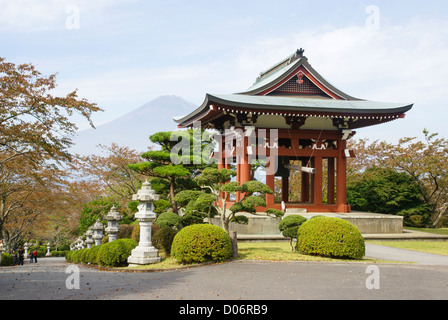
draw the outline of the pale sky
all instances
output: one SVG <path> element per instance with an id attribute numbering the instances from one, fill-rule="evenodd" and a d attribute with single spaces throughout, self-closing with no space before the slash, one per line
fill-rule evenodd
<path id="1" fill-rule="evenodd" d="M 96 103 L 106 111 L 92 117 L 96 125 L 110 121 L 162 95 L 177 95 L 197 105 L 201 104 L 206 93 L 235 93 L 250 87 L 259 73 L 300 48 L 304 48 L 309 62 L 324 77 L 339 89 L 355 97 L 373 101 L 415 103 L 414 108 L 402 119 L 386 124 L 357 130 L 357 138 L 393 140 L 406 136 L 420 136 L 424 128 L 448 138 L 448 108 L 446 100 L 448 71 L 448 5 L 446 1 L 357 1 L 353 0 L 327 1 L 263 1 L 193 1 L 97 0 L 0 0 L 0 56 L 13 63 L 32 63 L 45 75 L 57 73 L 58 92 L 66 93 L 78 87 L 80 96 Z M 80 130 L 88 127 L 87 121 L 79 121 Z"/>

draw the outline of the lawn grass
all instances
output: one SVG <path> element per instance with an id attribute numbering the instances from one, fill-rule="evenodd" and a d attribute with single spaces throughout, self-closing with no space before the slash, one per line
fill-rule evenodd
<path id="1" fill-rule="evenodd" d="M 409 227 L 405 227 L 405 229 L 409 229 L 411 230 L 424 232 L 437 234 L 444 235 L 448 235 L 448 228 L 421 228 Z"/>
<path id="2" fill-rule="evenodd" d="M 420 240 L 392 241 L 373 241 L 369 240 L 368 243 L 376 244 L 405 249 L 431 253 L 444 255 L 448 255 L 448 241 L 424 241 Z"/>
<path id="3" fill-rule="evenodd" d="M 238 242 L 238 257 L 234 260 L 242 260 L 281 261 L 304 261 L 327 262 L 365 262 L 374 263 L 385 262 L 380 260 L 368 259 L 355 260 L 347 259 L 337 259 L 315 256 L 301 254 L 295 251 L 292 251 L 289 242 L 272 241 L 274 242 Z M 125 267 L 120 269 L 151 270 L 167 270 L 181 268 L 191 267 L 196 265 L 183 265 L 177 262 L 174 258 L 165 255 L 163 251 L 158 252 L 162 258 L 160 263 L 131 267 Z"/>

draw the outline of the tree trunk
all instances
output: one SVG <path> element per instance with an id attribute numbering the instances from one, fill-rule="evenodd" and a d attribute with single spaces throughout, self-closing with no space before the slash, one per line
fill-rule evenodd
<path id="1" fill-rule="evenodd" d="M 172 206 L 173 212 L 177 214 L 178 214 L 178 210 L 177 205 L 174 199 L 175 195 L 175 191 L 174 190 L 175 186 L 175 182 L 173 177 L 171 180 L 170 178 L 170 199 Z"/>

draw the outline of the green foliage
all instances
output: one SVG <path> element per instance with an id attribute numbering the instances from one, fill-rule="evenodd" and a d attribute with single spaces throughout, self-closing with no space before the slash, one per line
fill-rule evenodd
<path id="1" fill-rule="evenodd" d="M 74 263 L 93 264 L 98 264 L 98 262 L 97 258 L 98 252 L 101 247 L 102 246 L 94 246 L 91 248 L 86 248 L 74 251 L 68 251 L 65 255 L 66 261 Z"/>
<path id="2" fill-rule="evenodd" d="M 14 261 L 13 260 L 13 255 L 8 253 L 2 252 L 1 266 L 12 266 Z"/>
<path id="3" fill-rule="evenodd" d="M 82 234 L 86 232 L 90 226 L 94 224 L 98 218 L 104 221 L 103 216 L 109 212 L 113 205 L 118 205 L 106 197 L 99 197 L 83 205 L 83 207 L 79 221 L 79 233 Z"/>
<path id="4" fill-rule="evenodd" d="M 145 159 L 145 162 L 132 164 L 128 165 L 129 168 L 141 174 L 153 177 L 151 186 L 155 192 L 170 199 L 173 212 L 177 213 L 178 209 L 174 198 L 177 192 L 186 189 L 198 188 L 197 184 L 192 178 L 202 169 L 208 164 L 203 161 L 202 152 L 209 147 L 211 140 L 210 136 L 203 131 L 199 131 L 200 136 L 189 129 L 188 131 L 180 131 L 158 132 L 150 136 L 150 140 L 161 147 L 161 150 L 153 150 L 143 153 L 141 157 Z"/>
<path id="5" fill-rule="evenodd" d="M 162 199 L 154 201 L 154 212 L 157 213 L 161 213 L 165 212 L 172 207 L 170 201 L 169 201 L 165 199 Z"/>
<path id="6" fill-rule="evenodd" d="M 247 218 L 235 215 L 239 212 L 246 212 L 256 214 L 256 207 L 266 207 L 264 195 L 267 193 L 272 195 L 273 191 L 269 187 L 262 183 L 254 180 L 246 182 L 240 185 L 238 181 L 229 182 L 232 177 L 237 173 L 233 170 L 227 169 L 205 168 L 200 176 L 196 177 L 195 181 L 203 188 L 210 191 L 214 198 L 214 204 L 221 218 L 221 222 L 224 229 L 229 233 L 229 227 L 230 221 L 241 223 L 247 223 Z M 233 203 L 229 209 L 232 213 L 227 215 L 227 202 L 230 198 L 230 195 L 236 192 L 241 192 L 242 196 L 240 201 Z M 273 215 L 278 213 L 283 214 L 280 210 Z"/>
<path id="7" fill-rule="evenodd" d="M 118 239 L 111 242 L 105 243 L 107 244 L 102 244 L 97 254 L 97 260 L 99 265 L 112 267 L 125 266 L 127 265 L 127 259 L 130 255 L 132 250 L 137 246 L 137 242 L 131 239 Z"/>
<path id="8" fill-rule="evenodd" d="M 40 257 L 44 257 L 46 255 L 47 251 L 47 247 L 44 245 L 39 245 L 35 246 L 31 246 L 29 249 L 29 251 L 33 252 L 35 249 L 37 252 L 37 256 Z"/>
<path id="9" fill-rule="evenodd" d="M 167 255 L 171 255 L 171 249 L 172 243 L 177 232 L 175 229 L 169 227 L 167 228 L 162 228 L 155 233 L 152 238 L 153 245 L 159 250 L 163 249 Z"/>
<path id="10" fill-rule="evenodd" d="M 184 214 L 181 218 L 181 222 L 183 226 L 186 226 L 197 223 L 203 223 L 203 219 L 206 217 L 213 217 L 217 212 L 217 211 L 214 205 L 215 197 L 211 194 L 203 191 L 191 190 L 183 190 L 176 195 L 175 200 L 178 205 L 183 208 L 183 214 Z"/>
<path id="11" fill-rule="evenodd" d="M 97 260 L 98 254 L 98 252 L 101 246 L 92 246 L 88 251 L 86 255 L 86 259 L 87 263 L 93 264 L 96 265 L 98 264 L 98 258 Z"/>
<path id="12" fill-rule="evenodd" d="M 293 238 L 296 238 L 299 227 L 307 220 L 306 218 L 300 215 L 289 215 L 284 218 L 283 218 L 279 224 L 279 229 L 282 233 L 283 237 L 290 238 L 290 244 L 293 251 L 295 249 L 294 248 L 292 244 Z"/>
<path id="13" fill-rule="evenodd" d="M 280 217 L 281 217 L 285 214 L 284 213 L 283 211 L 271 208 L 270 208 L 265 211 L 269 216 Z"/>
<path id="14" fill-rule="evenodd" d="M 361 259 L 365 253 L 365 245 L 363 237 L 357 228 L 349 222 L 339 218 L 331 217 L 316 217 L 305 222 L 300 226 L 298 230 L 296 247 L 299 252 L 304 254 L 317 255 L 327 257 L 338 258 Z"/>
<path id="15" fill-rule="evenodd" d="M 59 251 L 54 250 L 52 251 L 50 251 L 52 257 L 63 257 L 70 251 L 66 250 L 57 250 Z"/>
<path id="16" fill-rule="evenodd" d="M 204 185 L 210 186 L 220 184 L 226 184 L 226 187 L 231 189 L 229 190 L 222 189 L 222 191 L 235 191 L 234 189 L 239 187 L 239 184 L 237 182 L 233 182 L 227 183 L 232 177 L 236 176 L 236 171 L 228 169 L 219 169 L 211 167 L 206 167 L 199 176 L 194 179 L 200 186 L 206 186 Z"/>
<path id="17" fill-rule="evenodd" d="M 181 218 L 176 214 L 172 212 L 164 212 L 157 217 L 156 222 L 156 223 L 161 229 L 166 228 L 178 228 L 179 225 L 181 221 Z"/>
<path id="18" fill-rule="evenodd" d="M 200 263 L 210 261 L 224 261 L 232 257 L 232 245 L 229 235 L 220 227 L 208 224 L 195 224 L 181 229 L 176 235 L 173 241 L 171 251 L 171 255 L 179 262 L 187 264 L 194 263 Z"/>
<path id="19" fill-rule="evenodd" d="M 421 195 L 419 187 L 414 178 L 405 172 L 400 172 L 390 169 L 385 169 L 377 167 L 372 167 L 359 174 L 350 181 L 347 186 L 347 197 L 348 201 L 354 210 L 400 215 L 404 216 L 404 221 L 406 225 L 412 226 L 410 215 L 421 215 L 420 222 L 425 222 L 428 218 L 427 214 L 431 209 L 426 205 Z"/>

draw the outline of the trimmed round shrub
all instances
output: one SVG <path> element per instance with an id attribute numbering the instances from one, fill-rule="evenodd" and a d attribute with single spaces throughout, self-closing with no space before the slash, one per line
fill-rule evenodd
<path id="1" fill-rule="evenodd" d="M 297 236 L 297 232 L 299 227 L 307 220 L 306 218 L 300 215 L 288 215 L 280 221 L 279 225 L 279 229 L 282 233 L 282 235 L 286 237 L 293 238 Z"/>
<path id="2" fill-rule="evenodd" d="M 137 246 L 137 242 L 131 239 L 118 239 L 111 242 L 106 243 L 101 245 L 97 253 L 97 261 L 99 265 L 106 266 L 116 267 L 121 266 L 127 266 L 127 259 L 130 255 L 132 250 Z"/>
<path id="3" fill-rule="evenodd" d="M 181 218 L 176 214 L 172 212 L 163 212 L 157 217 L 156 221 L 157 227 L 158 225 L 161 229 L 169 227 L 173 228 L 177 228 L 181 221 Z"/>
<path id="4" fill-rule="evenodd" d="M 323 217 L 316 217 L 305 222 L 300 226 L 298 230 L 296 247 L 298 252 L 306 254 L 335 258 L 361 259 L 365 253 L 365 244 L 364 239 L 358 229 L 352 224 L 345 220 L 338 218 L 321 216 Z"/>
<path id="5" fill-rule="evenodd" d="M 230 237 L 225 230 L 217 226 L 209 224 L 196 224 L 185 227 L 178 232 L 174 238 L 171 249 L 171 256 L 175 258 L 178 262 L 186 264 L 207 262 L 208 261 L 215 261 L 219 262 L 224 261 L 232 257 L 232 246 Z"/>
<path id="6" fill-rule="evenodd" d="M 163 249 L 167 255 L 171 255 L 171 249 L 172 243 L 177 232 L 175 229 L 169 228 L 162 228 L 157 231 L 152 237 L 152 241 L 154 246 L 158 249 Z"/>

